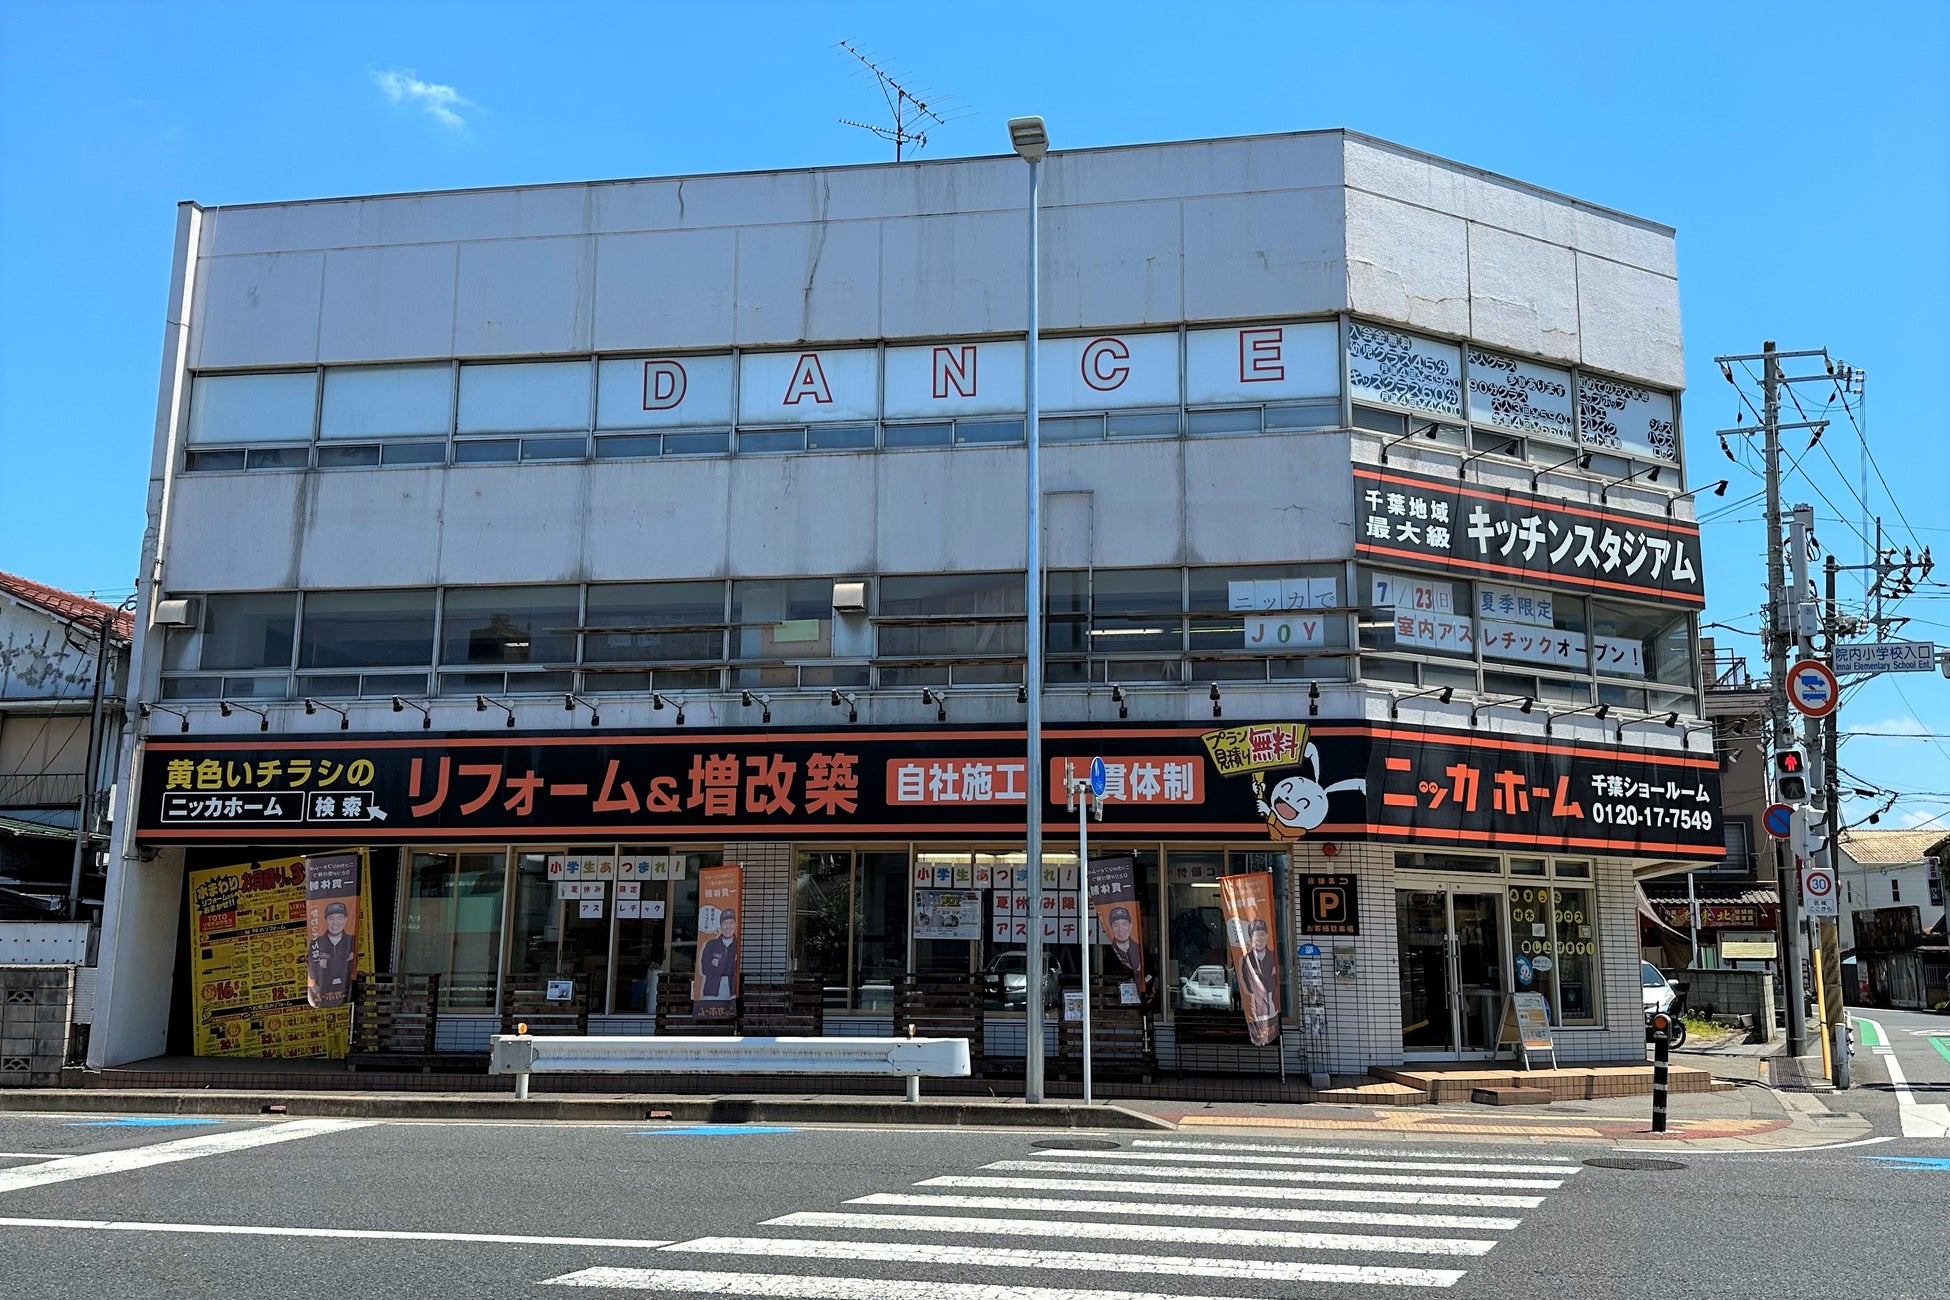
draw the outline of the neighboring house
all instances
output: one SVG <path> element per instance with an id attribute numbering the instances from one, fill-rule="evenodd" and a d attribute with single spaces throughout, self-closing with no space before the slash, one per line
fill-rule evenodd
<path id="1" fill-rule="evenodd" d="M 1944 862 L 1950 855 L 1950 834 L 1937 830 L 1843 830 L 1842 837 L 1841 947 L 1853 951 L 1857 976 L 1848 991 L 1871 1005 L 1918 1008 L 1950 1000 L 1950 952 L 1946 952 L 1942 938 L 1945 913 Z"/>
<path id="2" fill-rule="evenodd" d="M 0 571 L 0 921 L 98 919 L 104 878 L 95 853 L 106 846 L 108 799 L 119 744 L 132 615 L 99 602 Z M 78 828 L 94 841 L 84 852 L 79 903 L 70 905 Z M 109 649 L 106 671 L 97 672 L 104 639 Z M 0 960 L 29 954 L 0 952 Z"/>

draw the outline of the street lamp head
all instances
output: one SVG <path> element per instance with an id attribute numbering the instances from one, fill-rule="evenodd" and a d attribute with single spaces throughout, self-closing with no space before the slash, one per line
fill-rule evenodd
<path id="1" fill-rule="evenodd" d="M 1048 137 L 1043 119 L 1035 116 L 1012 118 L 1007 124 L 1012 146 L 1024 160 L 1033 163 L 1041 161 L 1048 151 Z"/>

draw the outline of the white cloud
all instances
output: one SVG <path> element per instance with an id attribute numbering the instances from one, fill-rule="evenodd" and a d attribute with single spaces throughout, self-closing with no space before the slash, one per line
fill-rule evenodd
<path id="1" fill-rule="evenodd" d="M 1914 716 L 1899 716 L 1858 726 L 1850 725 L 1844 729 L 1844 736 L 1851 732 L 1860 732 L 1883 737 L 1924 737 L 1930 734 L 1929 728 Z"/>
<path id="2" fill-rule="evenodd" d="M 1898 812 L 1895 818 L 1898 828 L 1911 829 L 1928 827 L 1933 828 L 1944 828 L 1950 819 L 1944 811 L 1933 811 L 1926 808 Z M 1946 828 L 1945 833 L 1950 835 L 1950 828 Z"/>
<path id="3" fill-rule="evenodd" d="M 486 111 L 464 97 L 451 85 L 432 83 L 421 80 L 413 69 L 371 69 L 372 79 L 392 103 L 418 106 L 443 125 L 455 130 L 466 130 L 467 122 L 459 110 Z"/>

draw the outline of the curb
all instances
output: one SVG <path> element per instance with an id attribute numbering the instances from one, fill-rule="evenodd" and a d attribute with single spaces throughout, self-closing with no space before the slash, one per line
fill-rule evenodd
<path id="1" fill-rule="evenodd" d="M 45 1089 L 0 1090 L 0 1112 L 151 1113 L 186 1115 L 322 1117 L 376 1119 L 625 1122 L 660 1122 L 734 1124 L 757 1123 L 796 1124 L 833 1123 L 900 1126 L 1156 1130 L 1176 1131 L 1171 1122 L 1122 1107 L 945 1100 L 910 1103 L 894 1099 L 837 1100 L 762 1096 L 684 1097 L 632 1097 L 532 1096 L 528 1098 L 332 1092 L 292 1093 L 210 1090 L 158 1091 Z"/>

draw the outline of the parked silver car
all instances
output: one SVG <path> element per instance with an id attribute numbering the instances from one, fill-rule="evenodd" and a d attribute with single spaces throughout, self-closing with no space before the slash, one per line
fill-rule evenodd
<path id="1" fill-rule="evenodd" d="M 1187 1007 L 1229 1010 L 1234 1007 L 1234 996 L 1226 969 L 1218 965 L 1202 965 L 1181 980 L 1180 1005 Z"/>

